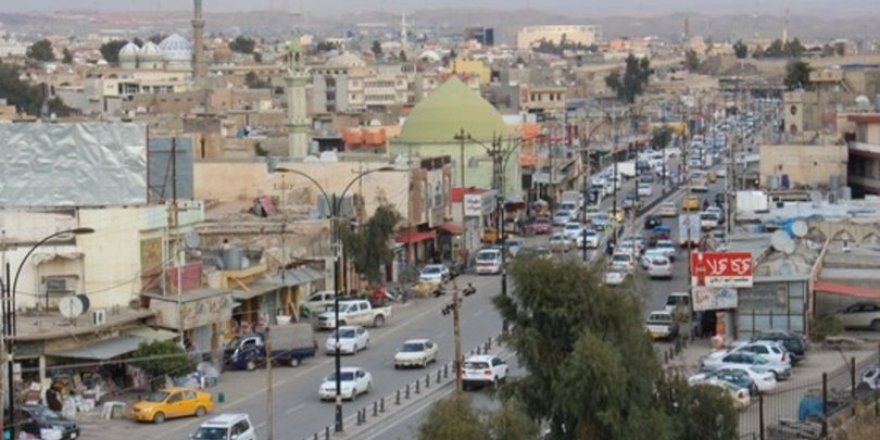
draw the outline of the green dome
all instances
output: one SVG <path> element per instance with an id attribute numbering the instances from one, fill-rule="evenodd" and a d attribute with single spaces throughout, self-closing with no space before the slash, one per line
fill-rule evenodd
<path id="1" fill-rule="evenodd" d="M 398 142 L 403 143 L 452 143 L 462 128 L 475 139 L 488 142 L 495 136 L 504 135 L 505 124 L 499 112 L 488 102 L 453 75 L 452 77 L 416 105 L 404 122 Z"/>

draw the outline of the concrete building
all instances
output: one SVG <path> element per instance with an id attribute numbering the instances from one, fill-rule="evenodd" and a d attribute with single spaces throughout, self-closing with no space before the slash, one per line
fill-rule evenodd
<path id="1" fill-rule="evenodd" d="M 528 26 L 521 29 L 517 34 L 517 42 L 516 46 L 518 50 L 529 50 L 541 41 L 544 40 L 558 45 L 563 39 L 574 44 L 590 45 L 596 43 L 602 39 L 601 30 L 601 26 L 591 25 L 547 25 L 545 26 Z"/>
<path id="2" fill-rule="evenodd" d="M 837 186 L 847 183 L 847 170 L 848 156 L 847 145 L 843 142 L 814 145 L 797 144 L 775 145 L 760 145 L 759 150 L 760 156 L 759 171 L 761 187 L 773 190 L 782 189 L 828 187 L 832 186 L 832 179 Z"/>
<path id="3" fill-rule="evenodd" d="M 848 116 L 848 120 L 856 125 L 854 133 L 850 136 L 848 168 L 849 177 L 848 181 L 855 195 L 874 194 L 880 194 L 880 113 L 866 113 L 862 114 L 852 114 Z"/>

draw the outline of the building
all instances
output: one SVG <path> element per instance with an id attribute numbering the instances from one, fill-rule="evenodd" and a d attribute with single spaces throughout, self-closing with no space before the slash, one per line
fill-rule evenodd
<path id="1" fill-rule="evenodd" d="M 470 27 L 464 29 L 464 41 L 475 41 L 484 46 L 495 46 L 495 33 L 494 28 L 480 27 Z"/>
<path id="2" fill-rule="evenodd" d="M 559 45 L 563 40 L 570 43 L 588 46 L 598 42 L 602 39 L 601 30 L 601 26 L 591 25 L 547 25 L 545 26 L 530 26 L 522 28 L 517 34 L 517 44 L 516 46 L 518 50 L 529 50 L 542 41 L 547 41 Z"/>
<path id="3" fill-rule="evenodd" d="M 761 187 L 772 190 L 802 188 L 828 188 L 847 183 L 847 168 L 848 156 L 847 145 L 842 142 L 828 142 L 816 145 L 798 144 L 772 145 L 760 145 L 759 149 L 760 155 L 759 174 Z"/>
<path id="4" fill-rule="evenodd" d="M 848 176 L 848 182 L 855 195 L 880 194 L 880 113 L 849 114 L 848 120 L 855 124 L 855 130 L 849 143 Z"/>
<path id="5" fill-rule="evenodd" d="M 193 44 L 178 34 L 174 33 L 164 39 L 157 45 L 149 41 L 140 47 L 133 42 L 126 43 L 118 54 L 120 67 L 129 70 L 139 69 L 148 70 L 159 70 L 183 72 L 192 72 Z"/>
<path id="6" fill-rule="evenodd" d="M 298 40 L 294 40 L 291 44 L 288 51 L 288 72 L 285 78 L 287 90 L 288 103 L 287 108 L 288 117 L 285 123 L 288 130 L 288 156 L 294 158 L 304 158 L 309 154 L 310 120 L 307 114 L 306 86 L 308 81 L 307 72 L 304 65 L 303 55 Z"/>

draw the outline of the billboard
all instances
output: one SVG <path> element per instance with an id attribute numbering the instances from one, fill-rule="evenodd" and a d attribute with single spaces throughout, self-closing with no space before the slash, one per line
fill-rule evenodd
<path id="1" fill-rule="evenodd" d="M 748 252 L 693 252 L 691 256 L 691 286 L 696 287 L 700 286 L 718 288 L 749 288 L 753 286 L 754 266 L 752 254 Z"/>
<path id="2" fill-rule="evenodd" d="M 737 290 L 733 288 L 712 288 L 701 286 L 695 286 L 692 290 L 693 302 L 693 310 L 697 311 L 720 310 L 737 308 L 738 304 Z"/>

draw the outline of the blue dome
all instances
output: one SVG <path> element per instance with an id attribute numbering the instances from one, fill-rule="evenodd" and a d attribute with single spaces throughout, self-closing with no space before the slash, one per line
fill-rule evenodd
<path id="1" fill-rule="evenodd" d="M 192 58 L 192 52 L 193 50 L 191 42 L 187 40 L 178 34 L 175 33 L 169 36 L 159 43 L 159 47 L 165 60 L 171 62 L 190 62 Z"/>

